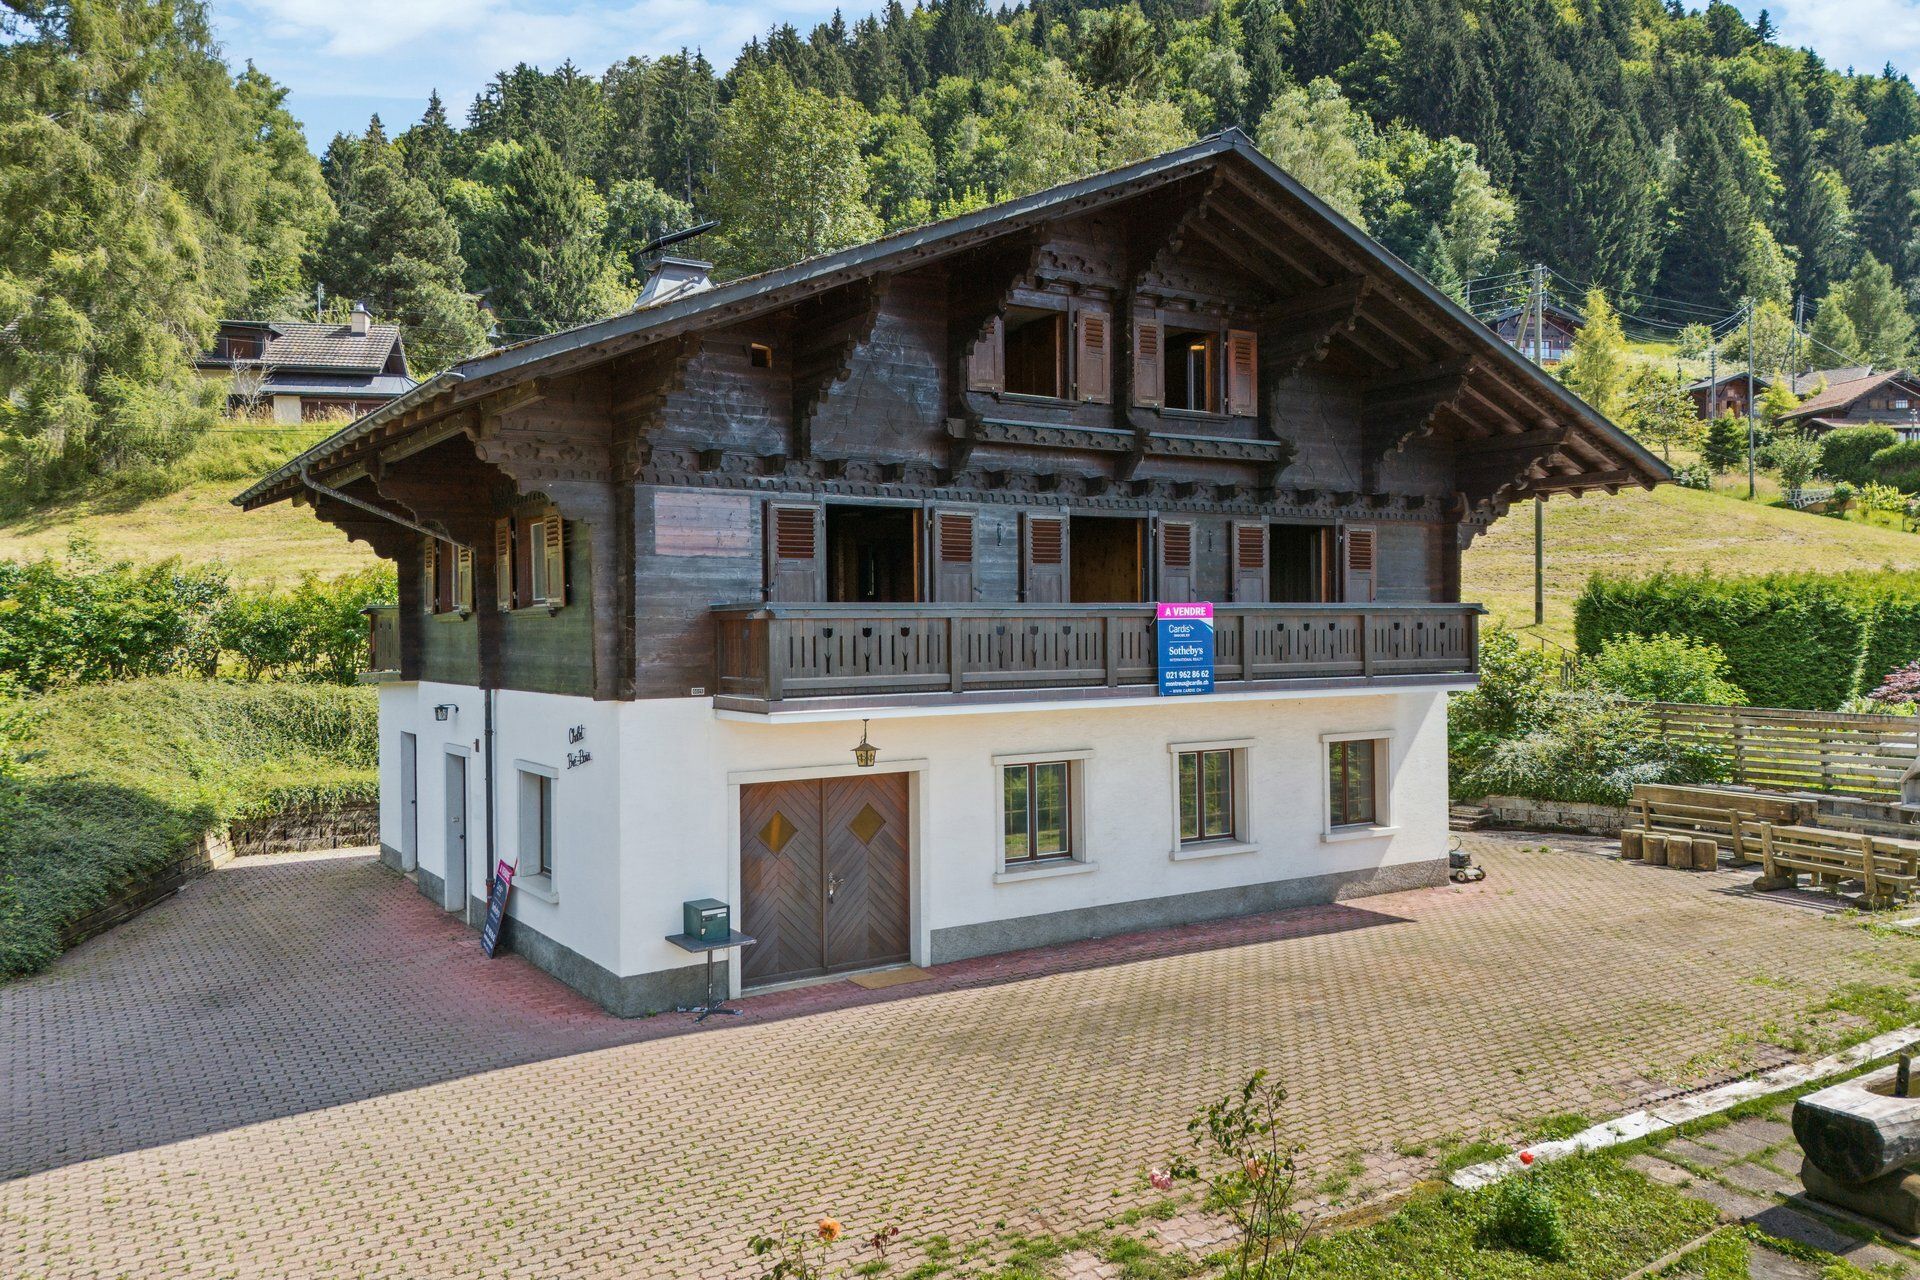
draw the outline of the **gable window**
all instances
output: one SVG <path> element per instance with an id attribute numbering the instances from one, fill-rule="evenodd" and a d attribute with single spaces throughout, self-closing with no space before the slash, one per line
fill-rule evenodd
<path id="1" fill-rule="evenodd" d="M 1166 407 L 1177 409 L 1211 413 L 1219 411 L 1217 380 L 1219 333 L 1211 331 L 1168 329 L 1163 338 L 1163 381 Z"/>
<path id="2" fill-rule="evenodd" d="M 1066 393 L 1066 312 L 1015 307 L 1009 311 L 1004 322 L 1004 363 L 1005 390 L 1009 393 L 1061 399 Z"/>
<path id="3" fill-rule="evenodd" d="M 770 345 L 759 343 L 748 343 L 750 366 L 757 369 L 770 369 L 773 364 L 773 349 Z"/>
<path id="4" fill-rule="evenodd" d="M 565 606 L 567 589 L 565 523 L 557 512 L 550 510 L 536 514 L 510 517 L 495 521 L 495 542 L 496 605 L 502 611 L 542 608 L 552 611 Z"/>
<path id="5" fill-rule="evenodd" d="M 1336 840 L 1387 834 L 1391 832 L 1389 806 L 1390 787 L 1391 735 L 1383 732 L 1332 733 L 1322 736 L 1325 804 L 1325 839 Z"/>
<path id="6" fill-rule="evenodd" d="M 473 559 L 471 550 L 441 539 L 430 539 L 426 541 L 424 571 L 428 612 L 438 615 L 463 616 L 471 612 L 473 603 L 472 588 Z"/>

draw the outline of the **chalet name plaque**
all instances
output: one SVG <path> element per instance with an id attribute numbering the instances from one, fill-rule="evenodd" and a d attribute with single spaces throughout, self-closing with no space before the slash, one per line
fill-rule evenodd
<path id="1" fill-rule="evenodd" d="M 751 499 L 745 496 L 666 491 L 653 494 L 655 554 L 666 556 L 707 556 L 740 558 L 751 556 L 755 550 Z"/>

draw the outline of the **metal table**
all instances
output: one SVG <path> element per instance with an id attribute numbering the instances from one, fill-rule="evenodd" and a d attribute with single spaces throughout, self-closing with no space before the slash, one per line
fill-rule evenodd
<path id="1" fill-rule="evenodd" d="M 724 992 L 716 998 L 714 990 L 714 956 L 717 951 L 753 945 L 757 942 L 757 938 L 735 931 L 731 931 L 723 941 L 703 941 L 683 933 L 667 936 L 665 941 L 689 953 L 705 952 L 705 1005 L 684 1011 L 696 1014 L 694 1021 L 698 1023 L 715 1014 L 741 1016 L 744 1011 L 728 1006 Z"/>

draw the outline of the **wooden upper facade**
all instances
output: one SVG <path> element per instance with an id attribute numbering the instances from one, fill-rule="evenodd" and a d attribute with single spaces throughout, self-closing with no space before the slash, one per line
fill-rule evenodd
<path id="1" fill-rule="evenodd" d="M 1154 599 L 1222 601 L 1222 673 L 1247 682 L 1433 676 L 1472 670 L 1472 608 L 1459 605 L 1459 552 L 1516 499 L 1660 483 L 1665 467 L 1230 133 L 1128 168 L 482 356 L 424 384 L 281 468 L 235 500 L 247 507 L 296 500 L 399 564 L 398 669 L 405 677 L 616 698 L 703 695 L 748 711 L 799 698 L 1003 698 L 1048 689 L 1122 690 L 1143 682 L 1141 650 Z"/>

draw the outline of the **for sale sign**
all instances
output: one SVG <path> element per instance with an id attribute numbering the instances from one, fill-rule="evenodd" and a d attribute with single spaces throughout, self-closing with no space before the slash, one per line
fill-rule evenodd
<path id="1" fill-rule="evenodd" d="M 514 874 L 514 865 L 502 860 L 497 864 L 496 871 L 490 886 L 487 913 L 481 935 L 483 950 L 488 958 L 495 957 L 504 923 L 505 912 Z"/>
<path id="2" fill-rule="evenodd" d="M 1157 636 L 1159 691 L 1162 696 L 1212 693 L 1214 686 L 1215 637 L 1214 632 L 1214 606 L 1207 602 L 1174 603 L 1162 602 L 1157 605 Z"/>

